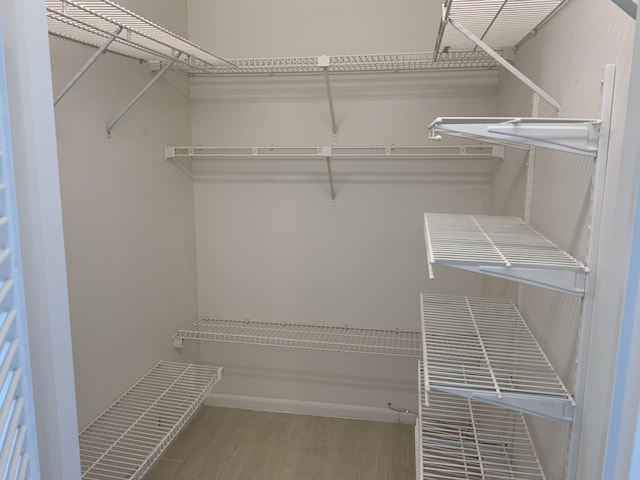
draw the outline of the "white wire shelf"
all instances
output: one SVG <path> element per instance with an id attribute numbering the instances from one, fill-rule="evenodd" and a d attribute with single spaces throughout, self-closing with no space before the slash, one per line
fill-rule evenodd
<path id="1" fill-rule="evenodd" d="M 431 395 L 427 404 L 421 393 L 418 422 L 420 430 L 416 436 L 417 457 L 419 461 L 419 480 L 502 480 L 511 479 L 544 480 L 545 476 L 534 448 L 522 413 L 506 411 L 500 408 L 441 393 Z M 424 369 L 420 361 L 419 372 L 420 393 L 424 391 Z"/>
<path id="2" fill-rule="evenodd" d="M 82 480 L 136 480 L 142 478 L 192 416 L 222 375 L 222 367 L 216 367 L 165 362 L 159 362 L 132 387 L 80 433 Z"/>
<path id="3" fill-rule="evenodd" d="M 436 51 L 441 50 L 469 48 L 469 40 L 455 29 L 447 26 L 447 18 L 452 18 L 461 23 L 486 43 L 493 47 L 513 47 L 519 44 L 533 32 L 537 30 L 567 0 L 445 0 L 443 7 L 443 16 L 436 41 Z"/>
<path id="4" fill-rule="evenodd" d="M 537 146 L 587 156 L 595 157 L 597 153 L 600 125 L 600 120 L 592 119 L 489 117 L 441 117 L 435 119 L 429 126 L 429 138 L 433 140 L 441 140 L 441 134 L 456 136 L 527 149 L 532 146 Z"/>
<path id="5" fill-rule="evenodd" d="M 173 68 L 185 71 L 192 75 L 204 75 L 291 74 L 358 73 L 373 72 L 386 73 L 467 69 L 480 70 L 497 68 L 497 62 L 484 52 L 467 50 L 440 54 L 437 59 L 432 52 L 387 53 L 319 56 L 225 59 L 109 0 L 47 0 L 48 29 L 51 34 L 97 48 L 114 36 L 114 41 L 107 47 L 108 51 L 148 62 L 158 61 L 162 64 L 175 61 Z M 178 53 L 183 55 L 176 59 Z"/>
<path id="6" fill-rule="evenodd" d="M 534 337 L 513 302 L 508 300 L 421 294 L 422 310 L 423 356 L 426 368 L 425 377 L 427 395 L 434 391 L 440 391 L 555 420 L 568 422 L 572 420 L 575 402 Z"/>
<path id="7" fill-rule="evenodd" d="M 441 54 L 436 60 L 432 52 L 389 53 L 317 56 L 259 58 L 243 58 L 229 59 L 232 64 L 198 65 L 199 68 L 192 71 L 192 75 L 217 75 L 221 74 L 234 75 L 259 74 L 311 74 L 338 73 L 388 73 L 433 71 L 459 69 L 483 70 L 497 68 L 497 62 L 484 52 L 476 51 L 457 51 Z"/>
<path id="8" fill-rule="evenodd" d="M 183 55 L 176 60 L 175 67 L 192 71 L 204 71 L 219 64 L 229 65 L 226 60 L 124 8 L 109 0 L 46 0 L 49 33 L 61 37 L 98 48 L 118 30 L 122 29 L 106 50 L 140 60 L 149 61 L 169 62 L 175 60 L 178 53 Z"/>
<path id="9" fill-rule="evenodd" d="M 226 320 L 208 318 L 194 323 L 176 332 L 173 337 L 176 348 L 180 348 L 184 339 L 225 342 L 334 351 L 410 357 L 420 358 L 422 355 L 421 332 L 403 330 L 362 328 L 343 326 L 330 326 Z"/>
<path id="10" fill-rule="evenodd" d="M 297 159 L 330 157 L 334 158 L 391 159 L 475 159 L 504 158 L 504 147 L 493 147 L 485 145 L 437 146 L 370 145 L 344 146 L 275 146 L 226 147 L 206 146 L 165 146 L 165 159 L 182 158 L 207 159 L 250 158 L 293 158 Z"/>
<path id="11" fill-rule="evenodd" d="M 429 278 L 434 278 L 432 265 L 437 264 L 444 265 L 577 295 L 584 295 L 585 278 L 589 268 L 574 258 L 537 232 L 518 217 L 425 213 L 424 227 L 428 258 Z"/>

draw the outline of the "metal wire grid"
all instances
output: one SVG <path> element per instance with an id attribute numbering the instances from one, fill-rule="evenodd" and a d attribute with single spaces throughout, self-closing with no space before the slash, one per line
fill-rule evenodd
<path id="1" fill-rule="evenodd" d="M 542 470 L 522 414 L 440 393 L 430 395 L 428 407 L 422 395 L 419 404 L 419 421 L 421 428 L 420 444 L 416 446 L 421 452 L 422 479 L 445 480 L 494 480 L 511 479 L 544 480 L 545 476 Z M 420 393 L 424 392 L 424 369 L 420 361 L 419 372 Z"/>
<path id="2" fill-rule="evenodd" d="M 95 47 L 101 46 L 120 26 L 123 30 L 107 50 L 134 58 L 149 61 L 153 60 L 173 61 L 178 53 L 183 54 L 176 60 L 176 67 L 191 70 L 196 70 L 222 63 L 226 64 L 226 60 L 120 6 L 109 0 L 47 0 L 48 30 L 52 34 Z"/>
<path id="3" fill-rule="evenodd" d="M 177 331 L 173 339 L 190 339 L 298 348 L 411 357 L 420 358 L 422 355 L 421 332 L 350 327 L 258 322 L 254 321 L 241 321 L 214 319 L 204 319 Z"/>
<path id="4" fill-rule="evenodd" d="M 584 265 L 537 232 L 518 217 L 489 216 L 485 215 L 465 215 L 425 213 L 425 232 L 430 264 L 451 262 L 463 264 L 468 263 L 501 265 L 506 267 L 519 266 L 580 271 L 585 271 Z"/>
<path id="5" fill-rule="evenodd" d="M 461 68 L 474 69 L 488 69 L 498 67 L 497 62 L 483 52 L 457 51 L 439 55 L 436 61 L 433 53 L 428 52 L 346 55 L 337 55 L 329 56 L 329 65 L 326 69 L 329 73 L 388 72 L 400 72 L 442 70 Z M 195 75 L 202 74 L 270 74 L 325 73 L 325 68 L 319 66 L 318 56 L 309 56 L 305 57 L 285 57 L 263 58 L 231 59 L 233 66 L 228 64 L 198 65 L 199 69 L 191 72 Z"/>
<path id="6" fill-rule="evenodd" d="M 222 368 L 216 367 L 164 362 L 159 362 L 129 390 L 119 398 L 104 412 L 80 433 L 80 443 L 82 478 L 88 480 L 140 479 L 144 475 L 192 416 L 222 375 Z"/>
<path id="7" fill-rule="evenodd" d="M 557 9 L 567 0 L 447 0 L 446 4 L 450 9 L 448 15 L 463 25 L 490 46 L 503 48 L 515 46 L 540 25 Z M 456 49 L 469 48 L 471 42 L 453 27 L 440 28 L 441 38 L 437 44 L 444 48 L 448 47 Z"/>
<path id="8" fill-rule="evenodd" d="M 573 399 L 555 371 L 512 301 L 508 300 L 421 294 L 422 308 L 423 352 L 426 367 L 426 388 L 453 387 L 494 391 L 497 397 L 509 393 L 540 395 L 548 399 L 559 399 L 572 403 Z"/>

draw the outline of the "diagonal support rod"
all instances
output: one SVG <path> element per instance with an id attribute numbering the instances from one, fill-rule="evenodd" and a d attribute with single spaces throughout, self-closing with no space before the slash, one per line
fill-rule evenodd
<path id="1" fill-rule="evenodd" d="M 336 196 L 333 180 L 331 162 L 331 157 L 327 155 L 326 159 L 328 171 L 330 187 L 331 197 L 331 201 L 335 200 Z"/>
<path id="2" fill-rule="evenodd" d="M 508 71 L 521 81 L 528 87 L 536 93 L 542 98 L 559 111 L 561 107 L 560 103 L 558 102 L 545 91 L 511 64 L 484 42 L 465 27 L 454 19 L 449 17 L 449 23 L 460 32 L 495 60 Z"/>
<path id="3" fill-rule="evenodd" d="M 123 29 L 120 25 L 107 40 L 103 45 L 98 48 L 66 85 L 55 99 L 54 104 L 55 106 L 62 99 L 75 84 L 88 70 L 93 64 L 106 50 L 122 31 Z"/>
<path id="4" fill-rule="evenodd" d="M 324 74 L 327 92 L 330 112 L 332 125 L 332 131 L 334 135 L 337 135 L 337 126 L 335 116 L 334 108 L 333 99 L 330 80 L 328 70 L 327 68 L 324 68 Z"/>
<path id="5" fill-rule="evenodd" d="M 113 120 L 106 126 L 107 135 L 110 135 L 112 129 L 120 120 L 137 102 L 173 65 L 179 58 L 183 54 L 180 51 L 171 61 L 162 67 L 157 73 L 145 86 Z"/>

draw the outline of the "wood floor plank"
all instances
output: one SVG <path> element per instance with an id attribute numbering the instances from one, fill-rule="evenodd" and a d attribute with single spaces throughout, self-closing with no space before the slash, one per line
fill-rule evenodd
<path id="1" fill-rule="evenodd" d="M 261 412 L 213 407 L 204 407 L 170 447 L 145 480 L 399 480 L 415 480 L 413 426 L 374 422 Z"/>

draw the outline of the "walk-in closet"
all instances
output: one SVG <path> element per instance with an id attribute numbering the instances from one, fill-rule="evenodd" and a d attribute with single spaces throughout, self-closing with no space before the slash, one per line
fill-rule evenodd
<path id="1" fill-rule="evenodd" d="M 640 394 L 640 329 L 636 305 L 640 250 L 640 220 L 634 223 L 640 156 L 640 61 L 634 0 L 408 0 L 395 1 L 193 0 L 3 0 L 1 9 L 4 56 L 2 98 L 7 126 L 2 134 L 0 229 L 6 248 L 0 250 L 0 342 L 0 426 L 0 467 L 6 479 L 81 480 L 503 480 L 615 480 L 640 476 L 640 448 L 634 442 Z"/>

